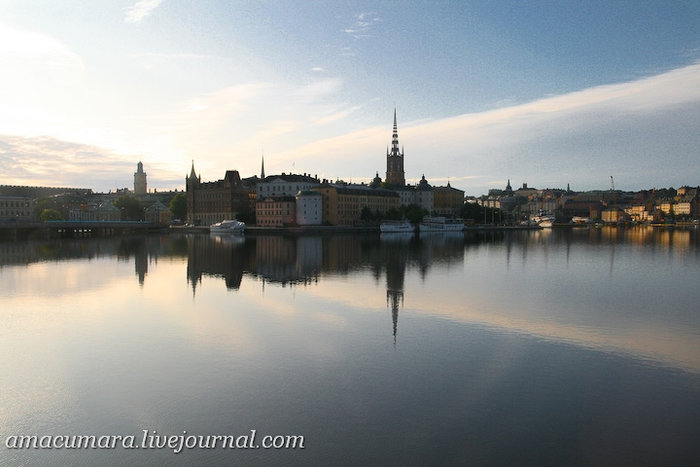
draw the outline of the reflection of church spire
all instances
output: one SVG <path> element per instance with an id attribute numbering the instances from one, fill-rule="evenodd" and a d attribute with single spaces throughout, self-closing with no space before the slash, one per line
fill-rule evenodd
<path id="1" fill-rule="evenodd" d="M 404 299 L 404 295 L 403 291 L 399 290 L 393 290 L 387 289 L 387 305 L 391 307 L 392 315 L 393 332 L 394 344 L 396 344 L 397 333 L 398 317 L 399 303 L 403 304 Z"/>
<path id="2" fill-rule="evenodd" d="M 387 255 L 385 261 L 387 290 L 386 294 L 387 298 L 387 306 L 391 308 L 392 316 L 392 332 L 394 340 L 394 344 L 396 344 L 397 334 L 399 305 L 403 306 L 404 298 L 404 283 L 406 263 L 405 251 L 401 251 L 400 246 L 397 250 L 391 249 L 386 252 Z"/>

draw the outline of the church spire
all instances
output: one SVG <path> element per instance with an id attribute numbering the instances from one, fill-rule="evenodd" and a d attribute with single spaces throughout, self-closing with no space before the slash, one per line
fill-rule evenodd
<path id="1" fill-rule="evenodd" d="M 392 137 L 392 144 L 391 155 L 399 156 L 399 153 L 398 131 L 397 129 L 397 120 L 396 107 L 394 110 L 393 132 Z"/>
<path id="2" fill-rule="evenodd" d="M 404 159 L 403 149 L 399 150 L 399 145 L 397 125 L 397 113 L 395 107 L 394 114 L 391 150 L 387 154 L 387 163 L 386 182 L 390 185 L 405 186 Z"/>
<path id="3" fill-rule="evenodd" d="M 264 179 L 265 177 L 264 160 L 264 155 L 262 156 L 261 171 L 261 179 Z"/>

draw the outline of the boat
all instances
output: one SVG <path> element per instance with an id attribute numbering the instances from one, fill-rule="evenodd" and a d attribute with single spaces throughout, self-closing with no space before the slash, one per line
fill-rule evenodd
<path id="1" fill-rule="evenodd" d="M 592 220 L 588 217 L 577 216 L 573 216 L 571 220 L 571 223 L 576 224 L 590 224 Z"/>
<path id="2" fill-rule="evenodd" d="M 414 233 L 414 226 L 410 221 L 406 220 L 397 221 L 395 220 L 388 220 L 380 222 L 380 233 Z"/>
<path id="3" fill-rule="evenodd" d="M 425 216 L 419 225 L 419 232 L 458 232 L 464 230 L 464 222 L 460 219 L 449 219 L 443 216 L 432 217 L 430 216 Z"/>
<path id="4" fill-rule="evenodd" d="M 223 221 L 210 225 L 210 233 L 232 233 L 236 234 L 244 232 L 246 227 L 245 223 L 235 220 L 223 220 Z"/>
<path id="5" fill-rule="evenodd" d="M 555 216 L 541 212 L 536 215 L 530 216 L 530 222 L 534 223 L 540 227 L 547 228 L 552 227 L 555 220 Z"/>

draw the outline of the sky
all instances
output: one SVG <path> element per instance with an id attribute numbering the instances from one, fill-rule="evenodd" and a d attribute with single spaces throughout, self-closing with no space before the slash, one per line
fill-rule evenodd
<path id="1" fill-rule="evenodd" d="M 477 196 L 507 184 L 540 188 L 609 189 L 612 175 L 617 189 L 629 190 L 700 185 L 700 3 L 696 0 L 536 1 L 476 0 L 445 1 L 179 0 L 0 0 L 0 184 L 81 187 L 103 192 L 132 186 L 137 163 L 143 162 L 150 190 L 182 189 L 192 164 L 204 182 L 222 179 L 226 170 L 238 170 L 243 177 L 259 174 L 263 156 L 266 174 L 307 173 L 334 180 L 368 182 L 377 174 L 385 178 L 387 146 L 391 144 L 394 109 L 397 114 L 399 140 L 404 149 L 407 182 L 415 183 L 424 175 L 432 185 L 450 185 Z"/>

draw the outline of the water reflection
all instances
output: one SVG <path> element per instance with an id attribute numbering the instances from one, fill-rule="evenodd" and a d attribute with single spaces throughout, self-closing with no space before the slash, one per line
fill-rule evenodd
<path id="1" fill-rule="evenodd" d="M 49 261 L 107 258 L 134 262 L 134 272 L 141 287 L 148 287 L 149 270 L 162 258 L 176 258 L 186 262 L 186 280 L 195 298 L 204 277 L 223 280 L 228 290 L 236 293 L 245 280 L 265 293 L 265 286 L 311 288 L 340 277 L 371 275 L 376 284 L 383 282 L 386 303 L 370 303 L 370 292 L 361 300 L 364 291 L 343 287 L 335 296 L 373 307 L 383 306 L 390 312 L 392 341 L 397 342 L 400 310 L 404 307 L 435 316 L 599 348 L 632 353 L 696 370 L 700 369 L 700 349 L 697 343 L 700 324 L 696 311 L 699 294 L 693 277 L 697 277 L 700 247 L 698 229 L 614 228 L 577 228 L 519 232 L 493 231 L 444 234 L 361 236 L 266 236 L 250 237 L 193 235 L 142 236 L 114 238 L 60 240 L 44 242 L 0 243 L 0 268 Z"/>
<path id="2" fill-rule="evenodd" d="M 194 451 L 174 455 L 170 452 L 35 450 L 19 452 L 0 451 L 0 465 L 103 465 L 107 463 L 181 465 L 279 464 L 330 465 L 352 461 L 369 465 L 492 464 L 566 465 L 571 464 L 697 464 L 700 351 L 697 278 L 700 267 L 697 231 L 574 229 L 536 232 L 468 232 L 459 235 L 291 237 L 153 236 L 0 244 L 0 316 L 0 370 L 4 376 L 0 400 L 0 417 L 7 433 L 139 433 L 143 428 L 165 433 L 241 433 L 254 428 L 266 433 L 303 433 L 311 446 L 302 453 Z"/>

